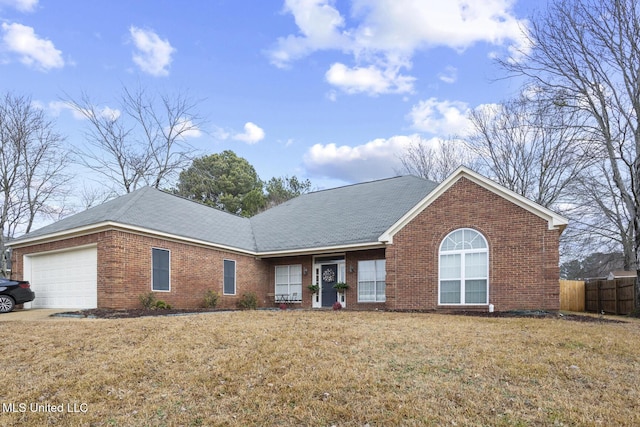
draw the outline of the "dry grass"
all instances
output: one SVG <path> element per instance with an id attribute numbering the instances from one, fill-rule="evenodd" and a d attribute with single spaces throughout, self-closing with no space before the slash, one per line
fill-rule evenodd
<path id="1" fill-rule="evenodd" d="M 640 363 L 636 346 L 640 343 L 640 324 L 581 323 L 547 319 L 497 319 L 424 314 L 288 311 L 219 313 L 177 317 L 112 320 L 64 320 L 5 323 L 3 356 L 0 425 L 190 426 L 205 425 L 352 425 L 356 426 L 425 425 L 524 425 L 640 425 Z M 64 412 L 30 412 L 32 404 L 63 406 Z M 26 412 L 7 413 L 10 403 L 26 405 Z M 65 412 L 75 406 L 87 412 Z"/>

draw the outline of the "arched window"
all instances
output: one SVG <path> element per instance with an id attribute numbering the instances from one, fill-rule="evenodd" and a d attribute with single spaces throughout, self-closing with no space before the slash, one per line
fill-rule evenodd
<path id="1" fill-rule="evenodd" d="M 445 237 L 441 244 L 439 254 L 439 304 L 473 304 L 477 305 L 488 304 L 488 247 L 487 242 L 483 235 L 473 229 L 457 229 Z"/>

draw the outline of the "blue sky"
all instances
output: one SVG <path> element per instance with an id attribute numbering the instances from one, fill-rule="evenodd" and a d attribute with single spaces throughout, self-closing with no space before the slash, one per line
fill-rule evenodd
<path id="1" fill-rule="evenodd" d="M 123 86 L 168 92 L 183 91 L 200 100 L 199 112 L 208 122 L 188 141 L 204 155 L 231 149 L 248 160 L 263 179 L 285 175 L 309 178 L 317 189 L 392 176 L 398 168 L 398 157 L 410 141 L 419 138 L 432 141 L 462 132 L 468 125 L 464 115 L 470 109 L 500 101 L 515 94 L 520 82 L 504 78 L 492 59 L 523 47 L 521 33 L 535 1 L 503 0 L 207 0 L 183 2 L 172 0 L 0 0 L 0 80 L 3 90 L 31 96 L 48 113 L 71 144 L 80 144 L 86 124 L 61 103 L 66 94 L 78 98 L 83 90 L 104 107 L 114 108 Z"/>

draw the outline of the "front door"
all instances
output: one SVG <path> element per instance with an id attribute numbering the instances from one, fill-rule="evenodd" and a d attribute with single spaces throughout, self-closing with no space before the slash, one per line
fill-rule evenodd
<path id="1" fill-rule="evenodd" d="M 336 283 L 338 275 L 338 264 L 327 264 L 321 266 L 321 297 L 322 307 L 332 307 L 337 300 L 337 290 L 332 287 Z"/>

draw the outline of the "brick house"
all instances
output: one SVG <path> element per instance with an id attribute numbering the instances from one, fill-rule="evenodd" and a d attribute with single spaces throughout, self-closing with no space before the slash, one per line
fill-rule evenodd
<path id="1" fill-rule="evenodd" d="M 339 300 L 346 308 L 412 310 L 466 310 L 559 309 L 559 238 L 568 220 L 510 191 L 463 166 L 440 184 L 410 176 L 398 177 L 305 194 L 250 218 L 239 217 L 148 187 L 136 191 L 64 219 L 12 241 L 13 278 L 30 280 L 36 295 L 33 307 L 72 308 L 139 308 L 139 296 L 152 291 L 176 308 L 201 307 L 206 292 L 211 289 L 220 295 L 219 307 L 232 308 L 243 294 L 253 291 L 258 297 L 260 306 L 275 306 L 281 299 L 296 307 L 313 308 L 330 307 Z M 347 283 L 349 288 L 341 292 L 332 287 L 337 283 Z M 317 284 L 317 293 L 308 288 Z"/>

